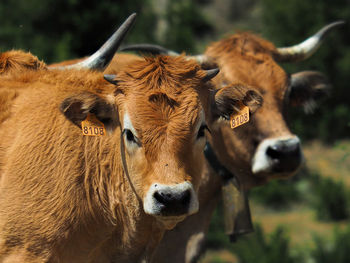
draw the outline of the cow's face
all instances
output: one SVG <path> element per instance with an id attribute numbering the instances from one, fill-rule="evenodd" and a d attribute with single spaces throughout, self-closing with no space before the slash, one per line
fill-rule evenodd
<path id="1" fill-rule="evenodd" d="M 125 167 L 128 171 L 135 190 L 143 201 L 143 206 L 146 213 L 156 216 L 170 223 L 173 219 L 178 220 L 183 216 L 197 212 L 198 208 L 198 203 L 196 192 L 203 159 L 201 154 L 206 140 L 205 135 L 206 120 L 197 94 L 193 91 L 188 94 L 193 99 L 182 101 L 178 99 L 173 100 L 164 93 L 142 95 L 134 97 L 126 95 L 124 103 L 124 109 L 120 111 L 121 122 L 125 159 Z"/>
<path id="2" fill-rule="evenodd" d="M 237 173 L 246 188 L 256 185 L 264 183 L 269 179 L 291 176 L 298 170 L 303 161 L 303 156 L 299 138 L 291 132 L 286 123 L 284 114 L 290 105 L 303 106 L 307 110 L 313 103 L 313 99 L 322 94 L 327 86 L 326 79 L 318 72 L 304 72 L 288 76 L 284 70 L 275 62 L 270 51 L 272 44 L 256 37 L 246 34 L 238 35 L 217 43 L 208 49 L 207 55 L 213 58 L 220 68 L 220 74 L 214 79 L 217 86 L 226 85 L 232 83 L 242 83 L 246 85 L 255 87 L 262 95 L 264 102 L 263 106 L 252 115 L 249 123 L 233 130 L 227 125 L 221 125 L 219 129 L 214 132 L 213 140 L 219 149 L 218 153 L 227 166 Z"/>
<path id="3" fill-rule="evenodd" d="M 111 134 L 119 136 L 121 153 L 120 157 L 125 175 L 135 193 L 142 202 L 145 213 L 154 216 L 168 228 L 172 227 L 186 216 L 196 212 L 198 208 L 197 190 L 204 160 L 203 150 L 206 140 L 205 136 L 208 122 L 212 123 L 231 113 L 244 97 L 251 102 L 253 97 L 260 102 L 261 97 L 254 91 L 242 87 L 236 92 L 227 92 L 223 89 L 217 92 L 210 88 L 208 80 L 218 72 L 201 70 L 198 64 L 193 61 L 188 61 L 181 57 L 157 57 L 137 61 L 115 75 L 105 75 L 106 79 L 115 85 L 112 93 L 105 96 L 106 105 L 110 105 L 110 112 L 115 111 L 114 122 L 108 121 L 107 114 L 103 113 L 105 106 L 99 106 L 99 110 L 90 110 L 101 120 L 105 123 Z M 69 108 L 74 109 L 68 99 L 61 109 L 68 118 L 72 120 Z M 116 128 L 112 126 L 117 120 L 118 124 Z M 94 105 L 105 105 L 95 101 Z M 119 130 L 119 134 L 114 130 Z"/>
<path id="4" fill-rule="evenodd" d="M 125 166 L 137 193 L 143 201 L 143 207 L 145 212 L 156 217 L 168 227 L 172 226 L 187 215 L 197 212 L 198 208 L 197 190 L 204 160 L 202 151 L 206 141 L 205 134 L 208 126 L 217 121 L 222 117 L 234 111 L 235 105 L 248 97 L 250 102 L 255 98 L 261 103 L 260 96 L 254 91 L 243 88 L 225 93 L 226 88 L 216 92 L 209 89 L 208 76 L 208 72 L 199 69 L 198 65 L 192 61 L 187 61 L 183 58 L 163 57 L 142 62 L 139 66 L 135 66 L 125 72 L 119 72 L 113 80 L 118 88 L 116 98 L 122 131 L 125 159 Z M 250 103 L 256 107 L 256 103 Z M 226 107 L 221 107 L 224 103 Z"/>
<path id="5" fill-rule="evenodd" d="M 169 227 L 189 214 L 197 212 L 198 208 L 198 202 L 196 192 L 203 159 L 202 152 L 206 140 L 205 136 L 206 120 L 202 104 L 200 99 L 199 82 L 193 81 L 193 86 L 184 87 L 180 94 L 175 94 L 170 87 L 152 88 L 148 90 L 141 86 L 139 91 L 126 89 L 117 95 L 117 102 L 122 132 L 126 170 L 138 195 L 143 202 L 144 211 L 148 214 L 156 216 Z M 138 81 L 135 77 L 132 82 Z"/>

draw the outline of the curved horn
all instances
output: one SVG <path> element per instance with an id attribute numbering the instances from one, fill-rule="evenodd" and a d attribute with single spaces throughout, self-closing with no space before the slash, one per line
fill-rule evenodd
<path id="1" fill-rule="evenodd" d="M 120 51 L 135 51 L 149 53 L 156 55 L 160 55 L 160 54 L 173 56 L 177 56 L 180 54 L 176 52 L 175 52 L 158 45 L 150 44 L 142 43 L 144 44 L 139 44 L 127 45 L 120 48 Z"/>
<path id="2" fill-rule="evenodd" d="M 315 34 L 307 39 L 301 43 L 290 47 L 277 48 L 277 52 L 274 55 L 276 61 L 281 62 L 292 62 L 301 61 L 306 59 L 310 57 L 319 47 L 322 43 L 326 36 L 335 28 L 346 23 L 343 21 L 338 21 L 330 24 L 324 27 Z"/>
<path id="3" fill-rule="evenodd" d="M 204 82 L 208 81 L 215 77 L 219 72 L 220 70 L 217 68 L 214 69 L 206 70 L 206 75 L 203 79 Z"/>
<path id="4" fill-rule="evenodd" d="M 99 71 L 103 71 L 109 64 L 118 48 L 129 30 L 134 23 L 136 18 L 136 13 L 131 14 L 125 21 L 117 30 L 103 45 L 103 46 L 92 55 L 84 60 L 80 62 L 75 64 L 62 67 L 59 67 L 59 69 L 80 69 L 84 68 Z"/>
<path id="5" fill-rule="evenodd" d="M 116 75 L 105 74 L 104 77 L 104 79 L 111 83 L 115 85 L 117 85 L 117 81 L 114 79 L 116 79 Z"/>

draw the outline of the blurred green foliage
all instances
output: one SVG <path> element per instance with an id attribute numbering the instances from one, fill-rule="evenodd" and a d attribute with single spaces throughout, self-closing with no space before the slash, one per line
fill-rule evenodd
<path id="1" fill-rule="evenodd" d="M 255 225 L 255 233 L 241 238 L 240 241 L 233 245 L 233 250 L 239 259 L 239 263 L 296 263 L 300 263 L 302 261 L 298 256 L 292 255 L 290 248 L 290 242 L 288 236 L 285 231 L 283 227 L 276 228 L 274 232 L 267 236 L 260 225 Z"/>
<path id="2" fill-rule="evenodd" d="M 333 236 L 333 240 L 330 244 L 318 236 L 314 236 L 315 248 L 311 251 L 311 255 L 315 262 L 320 263 L 346 263 L 350 262 L 350 225 L 345 230 L 341 230 L 337 228 L 334 231 Z"/>
<path id="3" fill-rule="evenodd" d="M 4 0 L 0 4 L 0 50 L 5 51 L 13 48 L 30 51 L 41 59 L 48 63 L 60 61 L 71 58 L 75 58 L 88 55 L 96 51 L 113 32 L 131 13 L 135 12 L 139 13 L 137 26 L 132 29 L 128 37 L 129 41 L 153 41 L 153 33 L 152 29 L 155 23 L 151 9 L 149 7 L 150 0 L 140 1 L 136 0 L 120 1 L 107 0 L 101 1 L 63 0 L 59 1 L 51 0 L 35 0 L 31 1 L 21 0 L 16 1 Z"/>
<path id="4" fill-rule="evenodd" d="M 231 244 L 228 237 L 222 230 L 224 229 L 224 224 L 222 216 L 222 207 L 220 204 L 215 212 L 210 226 L 210 230 L 207 237 L 207 247 L 211 249 L 218 249 L 224 247 L 228 249 L 238 257 L 240 263 L 288 263 L 299 262 L 295 256 L 290 254 L 290 248 L 289 239 L 283 227 L 277 228 L 272 234 L 268 235 L 265 234 L 262 228 L 259 224 L 254 225 L 254 233 L 239 237 L 237 242 Z"/>
<path id="5" fill-rule="evenodd" d="M 336 181 L 331 178 L 325 177 L 316 174 L 311 176 L 312 188 L 312 192 L 313 192 L 311 204 L 314 209 L 316 213 L 317 219 L 322 220 L 328 221 L 330 220 L 334 221 L 348 219 L 349 217 L 349 194 L 346 188 L 344 183 L 340 181 Z"/>
<path id="6" fill-rule="evenodd" d="M 306 248 L 302 250 L 293 250 L 290 244 L 290 240 L 284 227 L 280 226 L 275 229 L 271 234 L 266 234 L 260 225 L 256 224 L 254 233 L 241 237 L 237 243 L 231 244 L 228 247 L 231 252 L 236 255 L 240 263 L 302 263 L 306 262 L 325 263 L 346 263 L 350 262 L 350 226 L 346 227 L 343 231 L 336 227 L 333 232 L 333 238 L 329 240 L 321 237 L 315 234 L 313 238 L 315 246 Z"/>
<path id="7" fill-rule="evenodd" d="M 221 201 L 220 203 L 215 210 L 214 214 L 213 214 L 209 229 L 209 231 L 207 237 L 207 242 L 206 246 L 209 248 L 213 249 L 226 248 L 232 247 L 232 243 L 229 241 L 229 237 L 224 233 L 224 229 L 223 208 Z"/>
<path id="8" fill-rule="evenodd" d="M 210 25 L 201 14 L 197 2 L 181 0 L 177 1 L 165 1 L 164 10 L 157 11 L 156 4 L 160 1 L 148 0 L 121 0 L 117 1 L 109 0 L 100 1 L 66 0 L 34 0 L 30 1 L 24 0 L 13 1 L 9 0 L 1 0 L 0 5 L 0 51 L 5 51 L 11 49 L 22 49 L 31 52 L 47 63 L 56 62 L 68 59 L 81 57 L 91 54 L 98 49 L 113 32 L 131 13 L 136 12 L 138 16 L 135 24 L 124 43 L 156 42 L 172 47 L 176 46 L 182 49 L 189 49 L 194 51 L 196 37 L 203 35 L 204 29 L 210 29 Z M 162 33 L 161 39 L 157 39 L 158 22 L 165 17 L 167 25 Z"/>
<path id="9" fill-rule="evenodd" d="M 298 191 L 296 182 L 289 180 L 273 180 L 267 184 L 262 186 L 251 189 L 249 196 L 253 198 L 253 200 L 259 203 L 275 209 L 289 209 L 290 205 L 296 202 L 300 201 L 301 197 L 299 191 Z"/>
<path id="10" fill-rule="evenodd" d="M 218 249 L 225 248 L 229 250 L 238 257 L 240 263 L 257 263 L 262 262 L 277 263 L 284 262 L 312 262 L 323 263 L 338 262 L 342 263 L 349 262 L 350 240 L 350 228 L 349 224 L 345 230 L 335 229 L 332 240 L 326 237 L 314 236 L 313 242 L 315 246 L 305 247 L 296 251 L 290 248 L 288 233 L 281 227 L 275 229 L 273 233 L 269 235 L 264 234 L 260 226 L 255 226 L 255 232 L 246 236 L 240 237 L 237 243 L 230 243 L 227 235 L 223 232 L 224 226 L 222 206 L 220 204 L 215 212 L 210 225 L 207 245 L 209 249 Z M 274 208 L 281 209 L 287 209 L 292 204 L 302 204 L 309 207 L 314 211 L 317 220 L 332 222 L 343 221 L 349 218 L 350 199 L 349 190 L 342 181 L 337 181 L 327 177 L 323 177 L 313 171 L 303 170 L 304 176 L 294 181 L 287 180 L 271 181 L 268 185 L 251 190 L 249 194 L 253 202 L 257 202 L 269 209 Z"/>
<path id="11" fill-rule="evenodd" d="M 350 76 L 349 72 L 350 66 L 350 2 L 346 0 L 320 0 L 314 1 L 294 0 L 290 1 L 268 0 L 261 0 L 262 9 L 263 35 L 277 46 L 288 46 L 293 45 L 302 41 L 308 36 L 313 34 L 326 24 L 339 20 L 347 21 L 348 23 L 331 33 L 319 50 L 313 56 L 307 60 L 302 62 L 282 65 L 289 73 L 293 73 L 304 70 L 315 70 L 323 72 L 329 79 L 333 86 L 330 97 L 324 101 L 320 102 L 319 107 L 314 114 L 310 115 L 302 114 L 300 109 L 291 110 L 292 130 L 305 139 L 314 139 L 315 137 L 321 139 L 325 142 L 331 142 L 341 138 L 349 138 L 350 134 L 350 89 L 347 87 L 350 82 Z"/>
<path id="12" fill-rule="evenodd" d="M 167 32 L 166 37 L 163 42 L 164 46 L 170 49 L 182 51 L 186 51 L 186 53 L 191 54 L 195 53 L 197 44 L 196 42 L 198 38 L 203 37 L 208 34 L 213 30 L 207 18 L 200 12 L 200 8 L 196 1 L 180 0 L 175 1 L 168 1 L 168 5 L 166 9 L 166 18 L 168 22 Z"/>
<path id="13" fill-rule="evenodd" d="M 272 233 L 268 235 L 265 234 L 262 228 L 259 224 L 254 225 L 254 232 L 245 236 L 240 237 L 236 243 L 230 243 L 227 236 L 223 232 L 221 228 L 221 231 L 215 231 L 218 227 L 223 227 L 222 217 L 220 217 L 219 210 L 215 214 L 216 220 L 212 220 L 208 237 L 207 247 L 211 249 L 216 249 L 224 247 L 230 250 L 234 254 L 236 255 L 240 263 L 292 263 L 296 262 L 300 263 L 300 257 L 291 253 L 290 248 L 290 242 L 287 233 L 283 227 L 279 227 Z"/>

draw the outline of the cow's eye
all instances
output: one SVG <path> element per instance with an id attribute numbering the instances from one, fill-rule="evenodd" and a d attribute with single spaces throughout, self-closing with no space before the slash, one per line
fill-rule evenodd
<path id="1" fill-rule="evenodd" d="M 205 130 L 207 129 L 209 132 L 208 126 L 204 124 L 200 126 L 200 128 L 197 135 L 197 139 L 199 139 L 205 137 Z"/>
<path id="2" fill-rule="evenodd" d="M 134 135 L 131 131 L 132 130 L 126 129 L 125 130 L 124 128 L 123 133 L 127 141 L 130 142 L 137 143 L 137 141 Z"/>

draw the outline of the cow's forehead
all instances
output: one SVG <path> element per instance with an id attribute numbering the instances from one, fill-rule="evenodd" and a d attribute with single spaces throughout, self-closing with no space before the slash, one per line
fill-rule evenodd
<path id="1" fill-rule="evenodd" d="M 148 128 L 154 130 L 153 126 L 166 127 L 179 123 L 186 124 L 185 127 L 196 124 L 200 112 L 202 108 L 201 99 L 203 93 L 209 95 L 209 90 L 203 86 L 202 78 L 206 75 L 200 68 L 198 64 L 192 61 L 188 61 L 183 57 L 175 57 L 162 56 L 154 58 L 148 58 L 138 63 L 134 64 L 129 68 L 118 75 L 118 90 L 120 87 L 123 100 L 123 106 L 129 113 L 131 118 L 135 123 L 136 129 L 144 130 Z"/>
<path id="2" fill-rule="evenodd" d="M 272 43 L 253 34 L 245 32 L 243 33 L 238 33 L 233 35 L 214 43 L 207 48 L 207 53 L 218 54 L 227 54 L 232 53 L 239 54 L 242 56 L 248 55 L 265 54 L 271 54 L 276 51 L 276 47 Z"/>
<path id="3" fill-rule="evenodd" d="M 161 57 L 149 58 L 133 65 L 117 75 L 118 88 L 121 88 L 121 95 L 123 102 L 122 106 L 127 112 L 139 138 L 142 142 L 147 155 L 149 153 L 154 156 L 162 147 L 177 147 L 180 149 L 182 145 L 188 145 L 193 138 L 193 132 L 201 121 L 203 108 L 201 96 L 209 95 L 209 90 L 203 87 L 202 78 L 206 75 L 196 62 L 184 60 L 184 57 L 175 57 L 159 56 Z"/>
<path id="4" fill-rule="evenodd" d="M 187 92 L 187 94 L 182 94 L 175 99 L 169 98 L 165 93 L 151 94 L 152 95 L 147 94 L 142 96 L 132 96 L 126 103 L 125 107 L 134 121 L 145 122 L 152 124 L 159 124 L 163 126 L 167 124 L 171 124 L 176 121 L 192 125 L 196 123 L 202 109 L 202 105 L 197 93 L 193 92 Z"/>
<path id="5" fill-rule="evenodd" d="M 220 66 L 224 81 L 233 82 L 240 82 L 254 87 L 259 90 L 264 97 L 268 97 L 282 99 L 288 82 L 288 77 L 286 73 L 275 61 L 272 55 L 276 49 L 273 44 L 252 34 L 246 33 L 240 33 L 242 34 L 237 34 L 215 43 L 207 49 L 207 54 L 210 56 L 215 57 Z"/>
<path id="6" fill-rule="evenodd" d="M 191 96 L 176 100 L 177 104 L 173 104 L 169 101 L 153 101 L 149 99 L 153 96 L 140 96 L 134 97 L 134 100 L 127 103 L 127 111 L 130 117 L 130 120 L 138 135 L 143 144 L 146 154 L 152 152 L 153 155 L 158 152 L 161 147 L 181 147 L 181 145 L 185 145 L 188 147 L 193 138 L 193 133 L 198 125 L 198 123 L 203 121 L 202 106 L 198 97 L 193 94 Z"/>
<path id="7" fill-rule="evenodd" d="M 190 60 L 186 60 L 184 56 L 175 57 L 165 56 L 158 56 L 153 58 L 144 58 L 144 60 L 136 61 L 128 66 L 122 71 L 117 74 L 117 78 L 123 89 L 124 87 L 126 93 L 136 93 L 140 92 L 145 94 L 149 94 L 158 91 L 162 92 L 173 98 L 179 95 L 184 91 L 190 89 L 199 88 L 202 84 L 202 80 L 205 75 L 205 71 L 201 70 L 199 64 Z"/>

